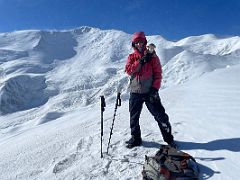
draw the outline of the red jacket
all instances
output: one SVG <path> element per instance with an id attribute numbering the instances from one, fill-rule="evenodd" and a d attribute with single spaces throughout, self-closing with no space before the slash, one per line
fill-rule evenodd
<path id="1" fill-rule="evenodd" d="M 130 91 L 134 93 L 141 93 L 139 94 L 147 93 L 149 92 L 151 87 L 153 87 L 157 89 L 160 89 L 162 77 L 162 67 L 160 63 L 160 61 L 157 55 L 155 53 L 152 57 L 151 61 L 147 63 L 145 63 L 142 67 L 138 60 L 144 55 L 142 55 L 135 49 L 134 48 L 134 52 L 128 56 L 127 62 L 125 68 L 126 73 L 131 76 L 130 85 Z"/>

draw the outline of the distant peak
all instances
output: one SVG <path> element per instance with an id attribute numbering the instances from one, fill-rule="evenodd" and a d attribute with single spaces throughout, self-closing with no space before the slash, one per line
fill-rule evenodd
<path id="1" fill-rule="evenodd" d="M 92 30 L 100 30 L 100 29 L 87 26 L 81 26 L 81 27 L 73 29 L 72 30 L 73 32 L 78 34 L 87 33 L 91 31 Z"/>
<path id="2" fill-rule="evenodd" d="M 195 36 L 190 36 L 180 40 L 176 42 L 178 46 L 179 45 L 182 46 L 180 45 L 192 44 L 202 42 L 210 42 L 214 40 L 219 39 L 213 34 L 205 34 L 201 35 Z"/>

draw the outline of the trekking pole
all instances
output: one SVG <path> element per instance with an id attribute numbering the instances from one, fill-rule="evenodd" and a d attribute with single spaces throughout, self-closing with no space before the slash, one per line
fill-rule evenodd
<path id="1" fill-rule="evenodd" d="M 112 134 L 115 119 L 117 110 L 118 105 L 119 106 L 121 106 L 121 98 L 120 97 L 121 93 L 119 91 L 117 94 L 117 99 L 116 100 L 114 112 L 112 126 L 111 125 L 110 135 L 107 148 L 107 155 L 108 153 L 110 143 L 111 137 L 113 133 Z"/>
<path id="2" fill-rule="evenodd" d="M 102 148 L 103 134 L 103 113 L 105 110 L 106 105 L 104 96 L 100 96 L 101 100 L 101 158 L 103 158 Z"/>

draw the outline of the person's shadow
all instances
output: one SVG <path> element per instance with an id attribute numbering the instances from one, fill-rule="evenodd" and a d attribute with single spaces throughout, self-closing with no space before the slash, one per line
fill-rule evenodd
<path id="1" fill-rule="evenodd" d="M 177 141 L 177 143 L 181 146 L 179 147 L 183 150 L 185 150 L 202 149 L 211 151 L 220 150 L 226 150 L 234 152 L 240 152 L 240 138 L 233 138 L 229 139 L 221 139 L 208 142 L 204 143 L 188 142 L 181 141 Z"/>
<path id="2" fill-rule="evenodd" d="M 226 150 L 234 152 L 240 152 L 240 138 L 233 138 L 229 139 L 222 139 L 211 141 L 204 143 L 190 142 L 180 141 L 176 141 L 177 145 L 178 145 L 180 150 L 192 150 L 196 149 L 200 150 L 200 149 L 212 151 L 221 150 Z M 216 171 L 206 166 L 201 164 L 198 162 L 198 164 L 200 172 L 199 179 L 208 179 L 214 176 L 214 174 L 219 174 L 222 172 Z M 201 157 L 193 157 L 198 161 L 198 160 L 205 161 L 214 161 L 223 160 L 226 158 L 224 157 L 207 158 Z M 158 148 L 162 145 L 161 144 L 154 142 L 152 142 L 144 141 L 143 144 L 144 147 L 153 148 Z"/>

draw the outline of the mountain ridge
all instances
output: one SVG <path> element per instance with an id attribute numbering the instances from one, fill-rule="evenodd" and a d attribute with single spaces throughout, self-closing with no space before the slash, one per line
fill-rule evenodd
<path id="1" fill-rule="evenodd" d="M 30 30 L 5 33 L 0 33 L 0 52 L 1 78 L 0 82 L 1 100 L 1 105 L 7 106 L 14 106 L 14 102 L 18 102 L 20 107 L 22 102 L 10 96 L 11 93 L 22 94 L 18 92 L 20 88 L 12 89 L 10 94 L 6 92 L 5 85 L 10 83 L 9 78 L 25 75 L 31 77 L 32 74 L 43 76 L 46 86 L 41 90 L 46 99 L 59 97 L 59 102 L 56 102 L 56 106 L 62 107 L 63 101 L 61 98 L 66 99 L 67 103 L 71 109 L 77 106 L 85 106 L 97 102 L 98 97 L 103 93 L 111 99 L 118 90 L 122 91 L 123 95 L 127 97 L 127 87 L 128 79 L 124 71 L 124 67 L 127 56 L 131 51 L 131 35 L 125 33 L 117 30 L 101 30 L 101 29 L 84 26 L 75 29 L 67 30 Z M 147 36 L 149 43 L 155 43 L 157 47 L 156 51 L 160 58 L 163 68 L 163 77 L 162 88 L 166 88 L 176 84 L 180 84 L 192 79 L 200 77 L 203 74 L 219 68 L 239 64 L 240 48 L 240 37 L 232 37 L 221 39 L 212 34 L 188 37 L 176 42 L 172 42 L 165 39 L 159 35 Z M 1 114 L 16 112 L 21 109 L 13 108 L 16 110 L 6 112 L 1 109 Z M 24 89 L 31 88 L 26 83 Z M 40 106 L 30 106 L 28 109 L 39 107 Z M 38 100 L 37 96 L 32 99 Z M 3 109 L 12 109 L 6 107 Z M 20 96 L 15 98 L 21 99 Z"/>

